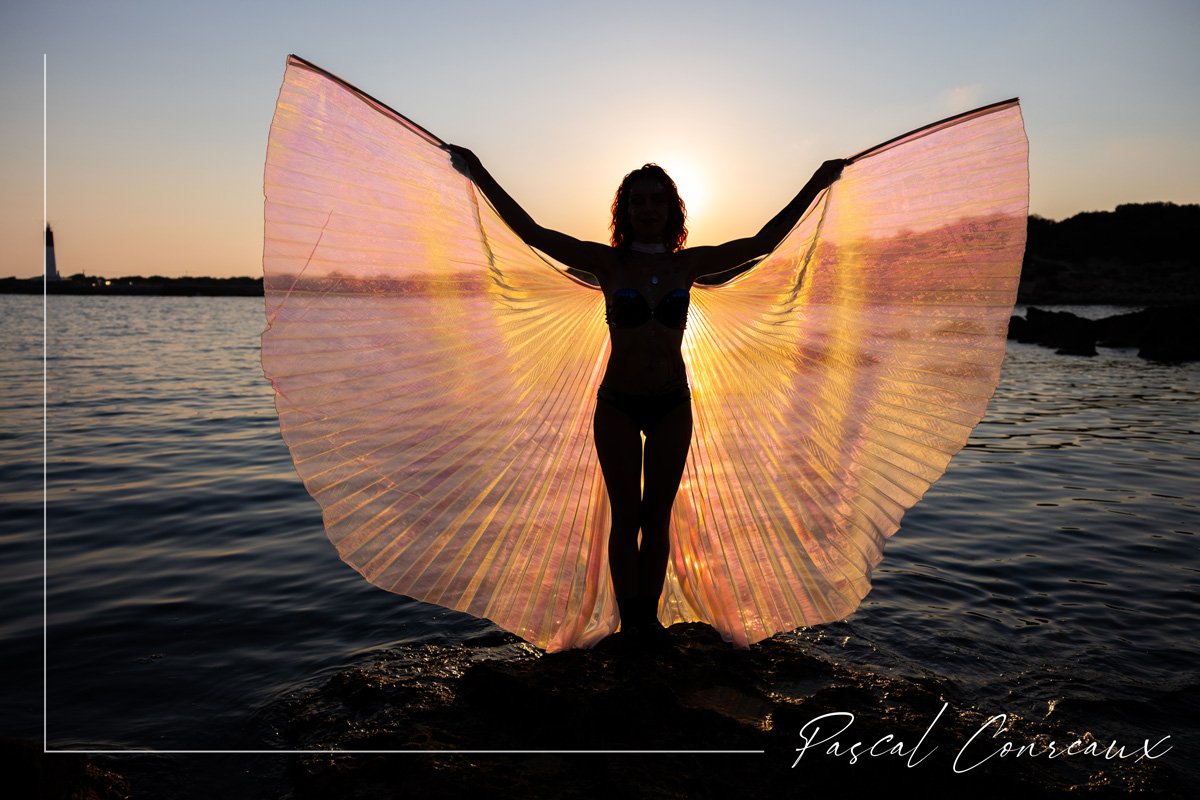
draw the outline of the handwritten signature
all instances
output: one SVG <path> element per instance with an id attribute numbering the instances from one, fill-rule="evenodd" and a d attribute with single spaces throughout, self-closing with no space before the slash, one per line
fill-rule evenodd
<path id="1" fill-rule="evenodd" d="M 1007 714 L 996 714 L 984 722 L 956 753 L 951 766 L 955 773 L 966 773 L 994 758 L 1018 757 L 1039 757 L 1054 758 L 1079 755 L 1122 760 L 1132 758 L 1136 761 L 1160 758 L 1173 748 L 1168 745 L 1162 749 L 1171 736 L 1165 736 L 1153 743 L 1147 738 L 1139 745 L 1127 747 L 1114 739 L 1105 747 L 1102 742 L 1076 739 L 1065 745 L 1052 741 L 1045 743 L 1031 741 L 1023 743 L 1006 740 L 995 743 L 1006 732 Z M 831 712 L 814 717 L 802 726 L 799 733 L 803 746 L 796 748 L 797 756 L 792 765 L 794 769 L 810 751 L 828 756 L 848 758 L 848 763 L 856 764 L 860 758 L 897 757 L 906 759 L 906 767 L 912 768 L 923 762 L 939 748 L 933 745 L 925 746 L 927 738 L 950 704 L 946 702 L 917 741 L 910 746 L 890 732 L 872 742 L 856 741 L 849 743 L 841 738 L 856 721 L 852 712 Z M 990 737 L 985 734 L 994 727 Z"/>

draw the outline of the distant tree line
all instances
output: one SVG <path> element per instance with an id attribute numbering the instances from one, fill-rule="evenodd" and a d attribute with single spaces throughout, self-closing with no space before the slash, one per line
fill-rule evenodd
<path id="1" fill-rule="evenodd" d="M 1084 212 L 1058 222 L 1034 214 L 1028 218 L 1028 235 L 1018 301 L 1027 304 L 1183 305 L 1200 302 L 1200 255 L 1195 242 L 1195 232 L 1200 230 L 1200 205 L 1159 202 L 1119 205 L 1112 211 Z M 176 278 L 131 276 L 109 279 L 79 274 L 45 287 L 50 293 L 67 294 L 262 295 L 262 278 Z M 428 282 L 415 275 L 401 282 L 384 278 L 356 279 L 334 274 L 316 279 L 330 285 L 311 288 L 342 292 L 419 291 Z M 0 293 L 42 293 L 42 277 L 28 279 L 0 278 Z M 733 278 L 743 267 L 726 274 L 708 277 L 705 283 L 719 283 Z M 594 284 L 594 277 L 571 270 L 581 279 Z M 468 289 L 461 275 L 453 280 Z M 436 281 L 444 292 L 445 276 Z M 277 275 L 278 280 L 292 281 L 296 278 Z"/>
<path id="2" fill-rule="evenodd" d="M 241 277 L 219 278 L 203 277 L 125 276 L 111 279 L 79 273 L 44 285 L 43 278 L 0 278 L 0 293 L 40 294 L 44 291 L 51 294 L 201 296 L 263 296 L 262 279 L 254 277 Z"/>
<path id="3" fill-rule="evenodd" d="M 1193 303 L 1200 300 L 1200 262 L 1194 234 L 1200 229 L 1200 205 L 1159 202 L 1119 205 L 1112 211 L 1084 212 L 1058 222 L 1035 215 L 1029 217 L 1028 236 L 1019 300 L 1025 303 L 1092 303 L 1146 305 Z"/>
<path id="4" fill-rule="evenodd" d="M 1029 217 L 1027 253 L 1044 257 L 1069 259 L 1094 258 L 1114 259 L 1131 263 L 1142 263 L 1178 260 L 1197 261 L 1196 233 L 1200 230 L 1200 205 L 1180 205 L 1164 202 L 1118 205 L 1115 210 L 1083 212 L 1058 222 L 1035 215 Z"/>

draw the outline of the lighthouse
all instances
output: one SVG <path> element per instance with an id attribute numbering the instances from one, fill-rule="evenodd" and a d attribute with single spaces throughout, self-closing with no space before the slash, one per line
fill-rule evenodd
<path id="1" fill-rule="evenodd" d="M 45 265 L 45 278 L 46 282 L 60 281 L 60 277 L 57 269 L 54 249 L 53 234 L 51 227 L 47 223 L 45 234 L 45 244 L 46 248 Z"/>

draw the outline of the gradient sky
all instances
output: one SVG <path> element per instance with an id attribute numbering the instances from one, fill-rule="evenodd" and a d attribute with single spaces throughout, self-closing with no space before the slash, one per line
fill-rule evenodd
<path id="1" fill-rule="evenodd" d="M 442 137 L 475 149 L 490 170 L 539 222 L 581 238 L 607 241 L 607 208 L 621 175 L 647 161 L 659 161 L 675 176 L 692 212 L 690 244 L 708 244 L 753 233 L 789 200 L 823 159 L 848 155 L 921 125 L 985 103 L 1020 95 L 1031 145 L 1031 212 L 1058 219 L 1127 202 L 1200 202 L 1200 4 L 1193 0 L 1135 2 L 686 2 L 316 2 L 70 2 L 7 0 L 0 9 L 0 165 L 0 276 L 33 276 L 42 272 L 43 53 L 48 65 L 46 209 L 55 229 L 60 272 L 99 275 L 261 275 L 262 169 L 269 126 L 287 55 L 294 52 L 356 85 Z"/>

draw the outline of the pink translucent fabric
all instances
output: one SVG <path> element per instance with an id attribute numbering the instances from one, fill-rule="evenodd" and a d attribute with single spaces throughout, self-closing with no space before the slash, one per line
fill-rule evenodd
<path id="1" fill-rule="evenodd" d="M 378 587 L 489 619 L 548 650 L 592 645 L 615 629 L 618 620 L 607 567 L 608 504 L 592 441 L 591 418 L 608 348 L 602 294 L 523 244 L 459 172 L 437 138 L 321 69 L 292 56 L 276 108 L 267 155 L 264 264 L 268 328 L 262 338 L 264 370 L 276 389 L 281 428 L 299 474 L 322 509 L 328 535 L 343 559 Z M 887 539 L 969 437 L 998 381 L 1024 244 L 1027 208 L 1027 144 L 1015 99 L 930 126 L 858 155 L 779 248 L 748 272 L 719 287 L 695 287 L 684 347 L 693 395 L 694 439 L 672 518 L 672 552 L 660 614 L 663 623 L 700 619 L 743 647 L 783 630 L 844 618 L 865 595 Z"/>

